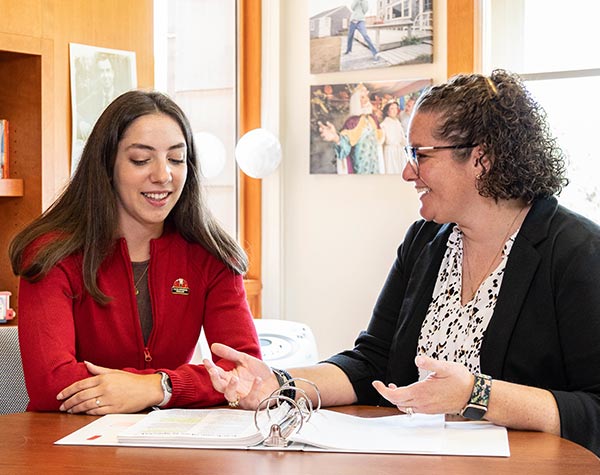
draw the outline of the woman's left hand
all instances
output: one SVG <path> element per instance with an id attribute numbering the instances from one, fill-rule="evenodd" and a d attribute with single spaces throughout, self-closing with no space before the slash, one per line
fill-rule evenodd
<path id="1" fill-rule="evenodd" d="M 430 372 L 428 376 L 423 380 L 404 387 L 398 387 L 391 382 L 387 387 L 382 381 L 374 381 L 373 386 L 381 395 L 404 412 L 409 413 L 442 414 L 450 414 L 459 413 L 467 403 L 470 398 L 474 382 L 474 377 L 465 366 L 459 363 L 438 360 L 425 356 L 418 356 L 415 360 L 417 367 Z"/>
<path id="2" fill-rule="evenodd" d="M 59 410 L 71 413 L 85 413 L 91 415 L 102 415 L 110 413 L 135 413 L 162 402 L 163 394 L 159 374 L 142 375 L 98 366 L 85 361 L 88 371 L 94 375 L 74 383 L 64 389 L 57 395 L 57 400 L 63 400 Z"/>

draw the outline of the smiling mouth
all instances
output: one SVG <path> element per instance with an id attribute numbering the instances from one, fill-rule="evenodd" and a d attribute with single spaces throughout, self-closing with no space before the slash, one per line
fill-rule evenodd
<path id="1" fill-rule="evenodd" d="M 419 197 L 421 197 L 423 196 L 431 191 L 429 187 L 424 187 L 420 188 L 417 188 L 416 190 Z"/>
<path id="2" fill-rule="evenodd" d="M 151 200 L 156 201 L 160 201 L 165 199 L 169 196 L 171 192 L 159 192 L 161 193 L 155 192 L 150 193 L 146 192 L 142 192 L 141 194 L 145 197 Z"/>

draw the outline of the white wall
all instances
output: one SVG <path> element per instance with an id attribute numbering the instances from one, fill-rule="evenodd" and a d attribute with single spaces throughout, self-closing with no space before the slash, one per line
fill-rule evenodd
<path id="1" fill-rule="evenodd" d="M 264 181 L 264 197 L 271 211 L 265 218 L 265 271 L 264 316 L 308 323 L 314 332 L 322 358 L 351 346 L 359 331 L 365 328 L 369 321 L 372 309 L 407 227 L 418 217 L 418 201 L 412 186 L 404 182 L 399 175 L 359 176 L 309 175 L 309 109 L 310 85 L 316 84 L 427 78 L 440 82 L 446 80 L 446 0 L 435 0 L 434 5 L 435 36 L 433 64 L 315 75 L 310 75 L 308 0 L 288 0 L 274 3 L 265 0 L 265 12 L 278 11 L 280 44 L 277 70 L 265 71 L 279 76 L 279 108 L 267 104 L 262 113 L 279 115 L 278 128 L 283 151 L 283 162 L 277 174 Z M 272 213 L 273 203 L 277 203 L 280 212 Z M 277 282 L 272 281 L 272 276 L 278 276 Z M 272 75 L 264 81 L 274 81 Z M 272 45 L 273 38 L 267 34 Z"/>

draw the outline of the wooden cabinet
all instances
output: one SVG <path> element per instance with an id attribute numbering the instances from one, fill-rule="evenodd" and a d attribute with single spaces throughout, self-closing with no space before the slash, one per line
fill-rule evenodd
<path id="1" fill-rule="evenodd" d="M 152 88 L 154 81 L 153 38 L 153 0 L 138 0 L 124 2 L 117 0 L 0 0 L 0 117 L 10 120 L 10 180 L 0 180 L 0 290 L 12 291 L 11 306 L 18 311 L 18 279 L 13 275 L 8 258 L 8 245 L 16 233 L 38 216 L 54 201 L 69 179 L 71 145 L 71 121 L 69 47 L 70 42 L 135 52 L 139 88 Z"/>
<path id="2" fill-rule="evenodd" d="M 32 41 L 19 36 L 3 34 L 0 39 L 0 117 L 8 119 L 10 126 L 9 141 L 10 179 L 0 180 L 0 264 L 0 290 L 12 291 L 11 305 L 15 307 L 17 292 L 17 280 L 12 273 L 7 252 L 10 241 L 21 228 L 40 214 L 42 209 L 41 190 L 42 150 L 42 71 L 43 52 L 40 41 Z"/>

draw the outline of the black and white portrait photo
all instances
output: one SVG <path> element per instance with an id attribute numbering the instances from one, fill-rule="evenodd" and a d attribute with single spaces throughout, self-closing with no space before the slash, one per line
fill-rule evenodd
<path id="1" fill-rule="evenodd" d="M 71 175 L 75 171 L 81 151 L 94 124 L 106 106 L 115 98 L 122 93 L 137 87 L 136 62 L 134 52 L 110 49 L 71 43 L 70 49 L 72 128 Z"/>

